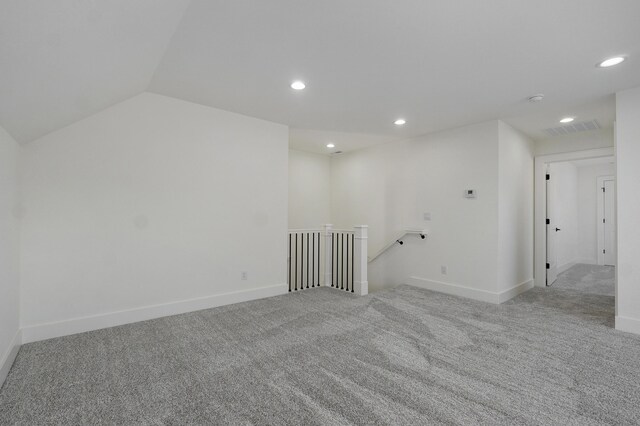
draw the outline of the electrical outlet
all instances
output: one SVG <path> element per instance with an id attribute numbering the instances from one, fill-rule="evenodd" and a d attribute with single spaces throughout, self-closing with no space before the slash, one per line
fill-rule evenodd
<path id="1" fill-rule="evenodd" d="M 423 220 L 428 221 L 432 220 L 431 219 L 431 214 L 430 212 L 427 212 L 423 213 Z"/>
<path id="2" fill-rule="evenodd" d="M 446 275 L 447 275 L 448 269 L 447 271 L 447 266 L 443 265 L 441 267 L 441 274 Z"/>
<path id="3" fill-rule="evenodd" d="M 241 280 L 246 280 L 248 279 L 248 275 L 247 272 L 242 272 L 241 275 Z"/>

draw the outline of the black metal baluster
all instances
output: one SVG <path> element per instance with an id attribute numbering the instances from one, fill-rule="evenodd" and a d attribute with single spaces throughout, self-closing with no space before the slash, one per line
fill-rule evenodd
<path id="1" fill-rule="evenodd" d="M 341 277 L 340 275 L 341 281 L 341 290 L 344 290 L 344 233 L 342 233 L 341 236 Z"/>
<path id="2" fill-rule="evenodd" d="M 344 233 L 341 233 L 340 238 L 340 262 L 341 266 L 340 271 L 340 284 L 341 284 L 340 288 L 343 289 L 344 287 Z"/>
<path id="3" fill-rule="evenodd" d="M 315 261 L 315 231 L 312 235 L 312 275 L 312 288 L 315 288 L 315 270 L 316 266 Z"/>
<path id="4" fill-rule="evenodd" d="M 322 233 L 318 232 L 318 237 L 317 246 L 318 250 L 317 253 L 317 262 L 318 266 L 317 273 L 317 285 L 320 286 L 320 276 L 321 262 L 320 264 L 321 256 L 321 234 Z"/>
<path id="5" fill-rule="evenodd" d="M 335 288 L 339 288 L 338 282 L 339 262 L 338 264 L 339 254 L 339 234 L 336 234 L 336 248 L 335 265 L 336 271 L 335 284 Z"/>
<path id="6" fill-rule="evenodd" d="M 295 280 L 294 292 L 295 291 L 297 291 L 297 270 L 298 250 L 298 235 L 299 234 L 295 233 L 295 253 L 294 268 L 293 272 Z"/>
<path id="7" fill-rule="evenodd" d="M 335 284 L 335 288 L 338 288 L 338 278 L 339 266 L 338 262 L 339 250 L 339 234 L 335 234 L 335 281 L 334 279 Z"/>
<path id="8" fill-rule="evenodd" d="M 336 234 L 336 246 L 335 251 L 336 249 L 335 264 L 336 271 L 335 284 L 335 289 L 339 288 L 338 281 L 339 265 L 338 261 L 339 257 L 339 234 Z"/>
<path id="9" fill-rule="evenodd" d="M 336 260 L 336 289 L 339 289 L 339 279 L 340 259 L 340 255 L 339 251 L 340 247 L 340 234 L 337 234 L 336 239 L 336 250 L 338 254 L 337 253 Z"/>
<path id="10" fill-rule="evenodd" d="M 354 269 L 355 265 L 354 248 L 354 235 L 353 233 L 351 237 L 352 243 L 351 257 L 352 259 L 352 273 L 351 280 L 352 284 L 351 291 L 353 294 L 354 290 Z"/>
<path id="11" fill-rule="evenodd" d="M 301 263 L 300 272 L 300 290 L 304 289 L 304 233 L 301 233 L 301 240 L 300 261 L 300 265 Z"/>
<path id="12" fill-rule="evenodd" d="M 289 292 L 291 292 L 291 266 L 292 268 L 291 261 L 291 255 L 292 241 L 292 237 L 290 232 L 289 234 L 289 247 L 288 276 Z"/>
<path id="13" fill-rule="evenodd" d="M 307 231 L 307 288 L 309 288 L 309 234 Z"/>

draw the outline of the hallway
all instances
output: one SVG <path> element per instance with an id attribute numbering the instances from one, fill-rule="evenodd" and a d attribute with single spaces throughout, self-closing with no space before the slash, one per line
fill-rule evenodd
<path id="1" fill-rule="evenodd" d="M 615 296 L 615 266 L 610 266 L 583 264 L 576 264 L 560 274 L 557 279 L 551 287 L 555 289 L 572 290 L 579 291 L 584 293 L 611 296 Z"/>

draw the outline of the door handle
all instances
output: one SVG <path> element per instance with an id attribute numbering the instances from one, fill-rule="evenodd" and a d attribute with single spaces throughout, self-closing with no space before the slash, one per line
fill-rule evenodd
<path id="1" fill-rule="evenodd" d="M 561 229 L 556 227 L 555 230 L 556 232 L 561 231 Z"/>

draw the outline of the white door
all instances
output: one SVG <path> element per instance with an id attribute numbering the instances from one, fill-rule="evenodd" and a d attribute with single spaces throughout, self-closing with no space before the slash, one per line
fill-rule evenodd
<path id="1" fill-rule="evenodd" d="M 616 221 L 614 196 L 615 192 L 615 184 L 614 180 L 606 180 L 602 183 L 604 189 L 602 193 L 603 198 L 603 261 L 604 265 L 610 265 L 615 266 L 616 262 Z"/>
<path id="2" fill-rule="evenodd" d="M 546 282 L 547 286 L 551 286 L 556 281 L 558 273 L 557 270 L 557 265 L 556 236 L 557 229 L 555 225 L 554 207 L 555 189 L 553 181 L 547 173 L 546 188 L 546 209 L 547 223 L 546 227 L 547 243 L 547 273 Z"/>

